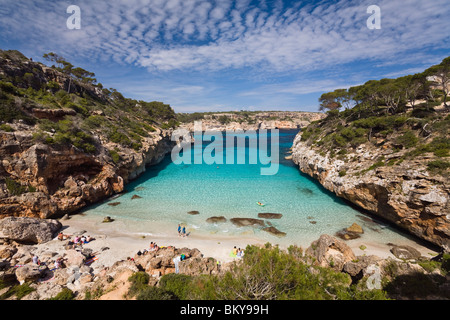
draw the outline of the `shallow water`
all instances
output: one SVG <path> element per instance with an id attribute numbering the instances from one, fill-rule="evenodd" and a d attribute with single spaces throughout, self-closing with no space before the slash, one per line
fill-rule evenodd
<path id="1" fill-rule="evenodd" d="M 298 131 L 294 130 L 279 131 L 279 169 L 276 175 L 261 175 L 260 169 L 269 165 L 249 164 L 248 154 L 252 143 L 247 143 L 246 148 L 234 151 L 247 153 L 246 164 L 174 164 L 169 154 L 159 165 L 151 167 L 139 178 L 126 186 L 128 192 L 102 203 L 93 206 L 84 211 L 85 219 L 94 219 L 99 222 L 107 215 L 117 220 L 113 227 L 119 232 L 125 232 L 141 235 L 167 236 L 176 234 L 178 223 L 186 224 L 188 233 L 205 236 L 241 236 L 257 238 L 274 244 L 307 246 L 322 234 L 332 235 L 355 222 L 361 225 L 365 232 L 360 240 L 383 243 L 400 243 L 409 237 L 404 233 L 385 224 L 375 222 L 334 195 L 323 188 L 320 184 L 300 172 L 293 162 L 285 159 Z M 251 218 L 258 218 L 258 213 L 282 213 L 282 219 L 264 219 L 269 224 L 288 235 L 279 238 L 259 228 L 234 226 L 229 220 L 236 217 Z M 228 222 L 213 224 L 207 223 L 206 219 L 213 216 L 224 216 Z M 198 215 L 189 215 L 188 211 L 199 211 Z M 211 144 L 206 141 L 203 145 L 203 150 Z M 120 202 L 119 206 L 110 206 L 112 202 Z M 256 202 L 261 202 L 266 205 L 262 208 Z M 136 195 L 141 198 L 132 199 Z"/>

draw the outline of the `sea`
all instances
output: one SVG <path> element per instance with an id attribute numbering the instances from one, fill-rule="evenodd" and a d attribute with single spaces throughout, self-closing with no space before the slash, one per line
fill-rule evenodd
<path id="1" fill-rule="evenodd" d="M 284 246 L 294 245 L 306 247 L 323 234 L 333 235 L 355 223 L 361 225 L 365 233 L 357 240 L 383 244 L 410 241 L 411 237 L 397 227 L 357 209 L 349 203 L 323 188 L 317 181 L 302 173 L 289 157 L 294 139 L 300 130 L 267 130 L 267 147 L 264 151 L 259 148 L 265 147 L 259 130 L 254 136 L 243 133 L 234 133 L 234 145 L 226 145 L 226 133 L 203 134 L 203 139 L 196 141 L 198 147 L 188 146 L 177 153 L 167 155 L 160 164 L 146 168 L 146 172 L 126 186 L 126 192 L 89 207 L 82 212 L 83 218 L 100 223 L 104 217 L 108 216 L 115 220 L 113 227 L 116 231 L 136 235 L 162 237 L 177 235 L 178 224 L 185 226 L 188 235 L 197 235 L 205 238 L 224 237 L 246 237 Z M 272 226 L 286 235 L 278 236 L 268 232 L 261 226 L 238 227 L 231 222 L 231 218 L 249 218 L 258 219 L 258 213 L 276 213 L 282 215 L 280 219 L 262 219 L 266 226 Z M 224 217 L 227 221 L 214 223 L 207 222 L 208 217 Z M 277 169 L 273 174 L 262 174 L 262 168 L 267 168 L 271 165 Z M 245 146 L 238 147 L 238 134 L 244 134 Z M 225 156 L 231 147 L 234 151 L 234 162 Z M 204 157 L 209 154 L 209 160 L 198 162 L 193 158 Z M 245 156 L 245 161 L 237 161 L 239 155 Z M 267 157 L 271 158 L 274 163 L 267 164 Z M 254 154 L 259 155 L 255 164 Z M 223 149 L 214 148 L 222 144 Z M 211 157 L 217 160 L 211 164 Z M 179 162 L 184 155 L 185 161 Z M 277 153 L 279 160 L 275 163 Z M 261 161 L 265 155 L 266 162 Z"/>

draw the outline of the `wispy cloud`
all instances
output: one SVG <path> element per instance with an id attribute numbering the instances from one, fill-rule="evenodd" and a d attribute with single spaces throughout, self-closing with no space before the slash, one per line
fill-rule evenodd
<path id="1" fill-rule="evenodd" d="M 65 29 L 65 2 L 51 3 L 47 1 L 15 2 L 3 0 L 0 25 L 6 34 L 25 37 L 42 45 L 42 38 L 46 39 L 45 46 L 51 43 L 68 51 L 72 50 L 79 54 L 88 56 L 101 54 L 125 63 L 132 63 L 155 70 L 191 69 L 200 70 L 219 70 L 229 68 L 253 67 L 258 68 L 262 65 L 272 71 L 315 69 L 338 63 L 346 63 L 360 59 L 387 59 L 397 57 L 403 52 L 426 46 L 441 46 L 449 37 L 446 17 L 450 16 L 450 8 L 446 0 L 424 1 L 417 0 L 401 1 L 382 0 L 377 3 L 381 7 L 383 28 L 379 31 L 368 30 L 365 25 L 368 16 L 365 2 L 341 1 L 335 3 L 321 2 L 315 6 L 300 6 L 299 2 L 290 3 L 272 2 L 271 8 L 262 0 L 260 6 L 252 6 L 249 2 L 226 0 L 215 1 L 195 0 L 173 0 L 89 1 L 78 1 L 82 12 L 82 30 L 74 31 Z"/>
<path id="2" fill-rule="evenodd" d="M 67 30 L 66 25 L 68 3 L 62 0 L 52 1 L 43 0 L 21 1 L 0 0 L 0 44 L 19 43 L 30 52 L 44 52 L 55 51 L 69 58 L 103 64 L 114 63 L 148 69 L 151 74 L 178 72 L 198 74 L 217 79 L 217 75 L 226 74 L 235 79 L 257 80 L 260 84 L 257 88 L 237 89 L 235 95 L 241 97 L 250 97 L 266 92 L 277 94 L 305 94 L 322 90 L 331 90 L 333 85 L 341 86 L 356 82 L 352 79 L 333 78 L 309 83 L 303 75 L 313 72 L 328 74 L 337 66 L 351 66 L 371 62 L 374 68 L 389 69 L 389 65 L 400 64 L 404 70 L 417 70 L 428 61 L 437 61 L 442 58 L 442 50 L 450 51 L 450 34 L 448 30 L 449 5 L 447 0 L 424 1 L 420 0 L 376 0 L 382 12 L 382 30 L 369 30 L 366 26 L 367 8 L 372 2 L 346 0 L 309 2 L 281 0 L 272 1 L 228 0 L 118 0 L 101 1 L 78 0 L 77 4 L 82 10 L 82 30 Z M 192 84 L 187 77 L 181 84 L 172 78 L 172 93 L 207 94 L 213 92 L 202 85 Z M 290 76 L 290 82 L 286 87 L 273 85 L 264 80 L 272 78 L 284 78 Z M 385 75 L 394 75 L 400 71 L 386 70 Z M 169 93 L 165 88 L 157 85 L 157 90 Z"/>

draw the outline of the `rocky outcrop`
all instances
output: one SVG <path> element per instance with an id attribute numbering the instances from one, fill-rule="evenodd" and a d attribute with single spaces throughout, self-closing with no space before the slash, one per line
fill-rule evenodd
<path id="1" fill-rule="evenodd" d="M 206 219 L 206 222 L 211 223 L 223 223 L 227 221 L 227 219 L 223 216 L 212 216 L 214 217 L 210 217 Z"/>
<path id="2" fill-rule="evenodd" d="M 260 219 L 248 218 L 231 218 L 230 220 L 235 226 L 240 227 L 254 226 L 255 227 L 263 227 L 265 226 L 265 222 L 264 221 Z"/>
<path id="3" fill-rule="evenodd" d="M 356 259 L 355 255 L 349 246 L 342 241 L 335 238 L 326 234 L 319 237 L 320 238 L 312 243 L 310 247 L 305 251 L 305 255 L 314 259 L 310 262 L 314 265 L 317 265 L 323 267 L 330 267 L 338 271 L 341 271 L 346 263 L 352 261 Z"/>
<path id="4" fill-rule="evenodd" d="M 5 180 L 0 179 L 0 217 L 9 216 L 21 216 L 47 218 L 55 217 L 74 212 L 90 204 L 95 203 L 113 195 L 122 192 L 126 183 L 136 178 L 144 172 L 147 166 L 159 163 L 171 149 L 171 142 L 167 133 L 160 132 L 152 138 L 146 138 L 140 151 L 113 146 L 120 150 L 121 162 L 117 164 L 111 161 L 108 151 L 109 145 L 98 142 L 98 155 L 88 154 L 72 146 L 60 147 L 33 142 L 33 129 L 28 126 L 28 131 L 0 132 L 0 153 L 2 157 L 0 164 L 0 176 L 5 177 L 22 188 L 22 192 L 9 191 Z"/>
<path id="5" fill-rule="evenodd" d="M 347 154 L 346 162 L 312 147 L 301 141 L 301 132 L 295 139 L 293 147 L 293 160 L 302 172 L 318 180 L 324 187 L 359 207 L 385 219 L 419 237 L 450 251 L 450 188 L 445 178 L 441 176 L 429 174 L 426 169 L 426 161 L 416 160 L 405 160 L 399 165 L 370 168 L 378 157 L 384 156 L 387 163 L 391 159 L 396 159 L 403 154 L 396 154 L 388 150 L 381 151 L 368 145 L 360 145 L 354 153 Z"/>
<path id="6" fill-rule="evenodd" d="M 249 114 L 243 113 L 218 113 L 205 115 L 201 122 L 203 127 L 203 131 L 232 131 L 241 130 L 280 129 L 297 129 L 306 127 L 313 121 L 319 120 L 324 118 L 326 114 L 315 112 L 298 112 L 276 111 L 262 112 L 253 112 Z M 194 131 L 194 122 L 181 124 L 180 127 L 192 132 Z M 224 122 L 222 119 L 228 119 Z"/>
<path id="7" fill-rule="evenodd" d="M 281 219 L 282 215 L 283 214 L 275 213 L 258 213 L 258 217 L 260 218 L 267 219 Z"/>
<path id="8" fill-rule="evenodd" d="M 16 217 L 6 217 L 0 221 L 0 237 L 21 242 L 34 243 L 34 244 L 47 242 L 53 239 L 56 232 L 60 230 L 62 226 L 59 221 L 50 219 L 44 220 L 38 218 Z"/>

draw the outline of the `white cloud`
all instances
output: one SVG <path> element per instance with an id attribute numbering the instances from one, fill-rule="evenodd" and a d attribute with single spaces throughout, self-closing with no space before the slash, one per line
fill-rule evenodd
<path id="1" fill-rule="evenodd" d="M 268 71 L 277 72 L 295 69 L 304 71 L 324 68 L 331 65 L 366 59 L 388 60 L 398 58 L 401 54 L 425 47 L 445 47 L 449 37 L 446 17 L 450 16 L 450 9 L 445 0 L 426 2 L 418 0 L 400 1 L 380 0 L 378 4 L 382 10 L 382 29 L 377 31 L 368 30 L 365 25 L 367 17 L 366 6 L 345 0 L 333 4 L 320 2 L 315 6 L 309 5 L 301 7 L 299 1 L 290 8 L 283 8 L 283 1 L 274 2 L 270 11 L 262 9 L 268 4 L 263 0 L 260 7 L 249 7 L 250 2 L 239 0 L 208 1 L 204 0 L 156 0 L 110 1 L 107 5 L 99 1 L 78 1 L 82 11 L 82 31 L 76 35 L 64 27 L 67 16 L 62 2 L 51 3 L 41 0 L 29 4 L 2 0 L 0 26 L 5 37 L 26 38 L 40 48 L 57 47 L 66 52 L 75 52 L 80 56 L 88 56 L 96 52 L 126 63 L 134 63 L 155 70 L 189 69 L 200 70 L 216 70 L 249 67 L 259 68 L 263 65 Z"/>

